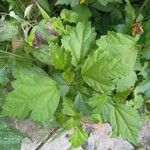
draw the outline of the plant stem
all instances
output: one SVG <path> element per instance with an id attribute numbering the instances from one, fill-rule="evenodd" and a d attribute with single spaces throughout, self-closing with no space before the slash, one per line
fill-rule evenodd
<path id="1" fill-rule="evenodd" d="M 142 12 L 145 6 L 148 1 L 149 0 L 145 0 L 142 5 L 139 11 L 139 14 Z"/>
<path id="2" fill-rule="evenodd" d="M 9 14 L 4 12 L 0 12 L 0 15 L 8 15 L 9 17 Z"/>
<path id="3" fill-rule="evenodd" d="M 25 58 L 25 57 L 15 54 L 11 53 L 6 51 L 0 50 L 0 52 L 6 54 L 17 57 L 21 58 Z"/>
<path id="4" fill-rule="evenodd" d="M 0 8 L 4 10 L 2 11 L 5 11 L 5 9 L 2 4 L 0 4 Z"/>

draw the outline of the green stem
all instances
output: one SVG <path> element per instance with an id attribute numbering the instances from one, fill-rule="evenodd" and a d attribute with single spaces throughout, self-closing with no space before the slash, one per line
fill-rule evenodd
<path id="1" fill-rule="evenodd" d="M 148 1 L 149 0 L 145 0 L 142 5 L 139 11 L 139 14 L 142 12 L 144 8 Z"/>
<path id="2" fill-rule="evenodd" d="M 9 17 L 9 14 L 8 13 L 0 12 L 0 15 L 8 15 Z"/>
<path id="3" fill-rule="evenodd" d="M 0 8 L 4 11 L 5 11 L 5 9 L 2 4 L 0 4 Z"/>
<path id="4" fill-rule="evenodd" d="M 11 53 L 6 51 L 0 50 L 0 52 L 6 54 L 17 57 L 21 58 L 25 58 L 25 57 L 15 54 Z"/>
<path id="5" fill-rule="evenodd" d="M 8 58 L 10 56 L 0 56 L 0 58 Z"/>

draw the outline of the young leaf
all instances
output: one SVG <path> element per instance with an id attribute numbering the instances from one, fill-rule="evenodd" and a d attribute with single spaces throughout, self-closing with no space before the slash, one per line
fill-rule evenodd
<path id="1" fill-rule="evenodd" d="M 73 101 L 70 99 L 66 97 L 63 99 L 63 107 L 62 112 L 67 115 L 70 116 L 75 116 L 76 114 L 74 107 Z"/>
<path id="2" fill-rule="evenodd" d="M 70 52 L 66 52 L 64 49 L 59 46 L 60 45 L 55 44 L 55 45 L 50 46 L 50 50 L 48 51 L 50 51 L 51 61 L 52 65 L 57 69 L 64 69 L 70 65 L 71 61 L 71 56 Z"/>
<path id="3" fill-rule="evenodd" d="M 15 117 L 19 118 L 23 118 L 27 117 L 30 113 L 32 119 L 39 122 L 46 121 L 52 119 L 55 112 L 59 103 L 60 95 L 60 91 L 55 81 L 54 81 L 48 77 L 46 73 L 42 70 L 36 67 L 34 67 L 29 69 L 21 69 L 17 70 L 14 76 L 17 80 L 15 80 L 12 84 L 12 85 L 14 89 L 10 94 L 9 93 L 6 99 L 6 102 L 3 108 L 3 114 L 6 115 Z"/>
<path id="4" fill-rule="evenodd" d="M 129 36 L 119 33 L 112 32 L 108 32 L 108 35 L 103 36 L 98 40 L 97 41 L 97 45 L 100 47 L 88 57 L 82 69 L 82 76 L 85 81 L 92 87 L 96 90 L 102 92 L 109 92 L 115 88 L 115 85 L 118 79 L 129 74 L 133 69 L 136 60 L 137 54 L 137 50 L 136 43 L 135 39 Z"/>
<path id="5" fill-rule="evenodd" d="M 72 143 L 73 147 L 77 147 L 81 145 L 82 144 L 87 140 L 88 136 L 87 132 L 84 131 L 80 128 L 76 128 L 72 135 L 69 137 L 69 141 Z"/>
<path id="6" fill-rule="evenodd" d="M 67 83 L 71 84 L 73 82 L 75 75 L 75 73 L 70 69 L 72 68 L 67 68 L 69 69 L 65 70 L 64 74 L 63 72 L 63 77 L 67 82 Z"/>
<path id="7" fill-rule="evenodd" d="M 63 9 L 60 14 L 61 19 L 63 19 L 63 20 L 71 23 L 75 23 L 76 22 L 78 18 L 78 14 L 75 12 L 67 9 Z"/>
<path id="8" fill-rule="evenodd" d="M 23 134 L 22 136 L 21 133 L 16 130 L 15 129 L 8 126 L 4 121 L 0 120 L 0 149 L 3 150 L 9 150 L 7 149 L 16 150 L 20 150 L 21 146 L 21 143 L 24 137 L 23 138 Z"/>
<path id="9" fill-rule="evenodd" d="M 80 120 L 76 120 L 71 117 L 71 118 L 64 123 L 64 128 L 66 129 L 70 129 L 76 126 L 82 125 L 81 124 Z"/>
<path id="10" fill-rule="evenodd" d="M 70 118 L 61 112 L 56 112 L 55 114 L 55 118 L 60 125 L 62 125 Z"/>
<path id="11" fill-rule="evenodd" d="M 68 36 L 64 37 L 62 40 L 62 44 L 65 49 L 66 50 L 70 51 L 72 55 L 72 63 L 75 67 L 76 66 L 92 51 L 93 44 L 95 43 L 95 39 L 96 35 L 94 28 L 91 28 L 91 26 L 89 22 L 83 21 L 85 22 L 79 22 L 76 27 L 72 29 Z"/>
<path id="12" fill-rule="evenodd" d="M 121 135 L 121 136 L 129 141 L 134 144 L 137 144 L 138 135 L 140 119 L 140 116 L 136 110 L 131 107 L 128 106 L 123 104 L 118 104 L 120 105 L 115 105 L 111 110 L 110 115 L 110 119 L 112 127 L 116 135 Z"/>
<path id="13" fill-rule="evenodd" d="M 107 98 L 107 95 L 105 95 L 95 94 L 94 96 L 90 98 L 88 103 L 90 107 L 91 106 L 93 110 L 93 113 L 100 113 L 104 105 L 107 100 L 108 96 Z"/>

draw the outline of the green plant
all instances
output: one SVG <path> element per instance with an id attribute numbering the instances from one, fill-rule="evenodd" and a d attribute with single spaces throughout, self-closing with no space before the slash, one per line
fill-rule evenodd
<path id="1" fill-rule="evenodd" d="M 25 8 L 25 19 L 12 11 L 7 16 L 3 15 L 0 27 L 0 44 L 1 50 L 0 63 L 1 67 L 0 72 L 1 98 L 0 96 L 1 117 L 15 117 L 19 119 L 30 118 L 44 126 L 48 126 L 57 122 L 56 126 L 62 127 L 67 130 L 73 128 L 75 130 L 69 138 L 73 147 L 77 147 L 85 142 L 88 137 L 88 133 L 81 128 L 84 122 L 83 116 L 94 122 L 109 122 L 112 126 L 114 135 L 120 136 L 137 146 L 138 133 L 142 119 L 149 118 L 149 114 L 150 82 L 149 78 L 150 64 L 149 60 L 150 58 L 150 22 L 147 10 L 149 6 L 149 2 L 145 1 L 142 5 L 136 2 L 131 5 L 132 2 L 119 0 L 82 0 L 78 1 L 70 0 L 58 0 L 57 2 L 53 1 L 50 7 L 56 10 L 45 8 L 40 3 L 34 2 Z M 38 11 L 35 16 L 31 15 L 34 9 Z"/>
<path id="2" fill-rule="evenodd" d="M 2 150 L 11 149 L 20 149 L 20 146 L 22 141 L 24 137 L 22 134 L 15 129 L 11 127 L 9 127 L 2 119 L 0 122 L 0 146 Z"/>

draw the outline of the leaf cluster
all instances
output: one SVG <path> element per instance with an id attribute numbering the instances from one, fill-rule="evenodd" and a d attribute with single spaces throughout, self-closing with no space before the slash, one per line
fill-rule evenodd
<path id="1" fill-rule="evenodd" d="M 62 0 L 52 1 L 49 6 L 49 0 L 41 0 L 31 3 L 27 2 L 6 0 L 8 2 L 3 2 L 0 8 L 11 6 L 10 13 L 7 9 L 2 15 L 0 22 L 0 113 L 3 118 L 8 117 L 13 117 L 19 119 L 23 119 L 30 118 L 37 123 L 48 127 L 55 126 L 63 128 L 67 130 L 73 129 L 73 133 L 69 136 L 69 140 L 74 148 L 83 144 L 88 138 L 88 134 L 82 127 L 83 123 L 93 122 L 91 123 L 106 122 L 110 123 L 113 129 L 113 135 L 120 136 L 136 146 L 138 143 L 138 134 L 142 120 L 149 119 L 150 109 L 150 60 L 150 21 L 148 14 L 149 3 L 139 3 L 127 0 Z M 20 144 L 20 136 L 11 131 L 11 136 L 17 136 L 16 143 Z M 1 132 L 0 139 L 2 138 L 4 130 L 0 128 Z M 9 146 L 14 146 L 9 138 Z M 0 145 L 5 145 L 4 141 L 0 141 Z M 0 126 L 5 123 L 0 122 Z M 20 8 L 17 7 L 20 2 Z"/>

